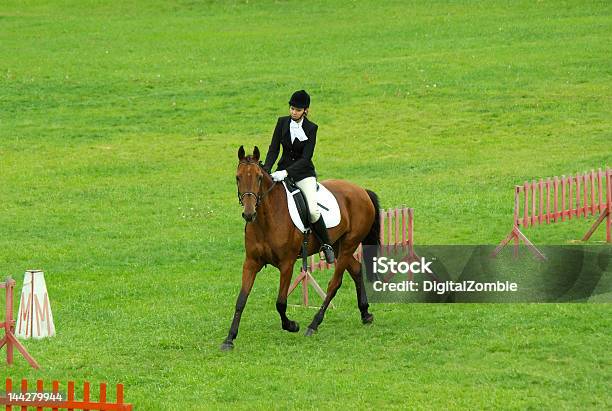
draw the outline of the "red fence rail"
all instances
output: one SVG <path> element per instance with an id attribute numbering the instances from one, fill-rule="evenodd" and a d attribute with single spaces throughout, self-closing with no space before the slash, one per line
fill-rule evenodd
<path id="1" fill-rule="evenodd" d="M 415 257 L 414 248 L 414 236 L 413 232 L 414 222 L 414 209 L 404 207 L 385 210 L 380 210 L 380 234 L 381 248 L 386 249 L 387 252 L 393 249 L 397 252 L 400 247 L 402 252 L 408 251 L 411 258 Z M 329 269 L 333 268 L 334 264 L 329 264 L 317 254 L 310 256 L 310 263 L 307 271 L 302 270 L 289 289 L 288 294 L 292 293 L 301 282 L 302 286 L 302 302 L 304 306 L 309 306 L 308 284 L 312 286 L 322 299 L 325 299 L 326 294 L 311 274 L 312 271 Z M 354 255 L 357 260 L 361 261 L 362 255 L 362 246 L 360 244 Z"/>
<path id="2" fill-rule="evenodd" d="M 0 283 L 0 289 L 5 288 L 5 318 L 4 322 L 0 323 L 0 328 L 4 328 L 5 333 L 4 337 L 0 340 L 0 350 L 5 344 L 7 347 L 7 355 L 6 360 L 8 365 L 12 365 L 13 359 L 14 348 L 17 348 L 19 352 L 23 355 L 30 365 L 35 368 L 40 368 L 38 364 L 21 343 L 17 339 L 14 334 L 15 328 L 15 320 L 13 319 L 14 291 L 15 281 L 10 277 L 4 282 Z"/>
<path id="3" fill-rule="evenodd" d="M 580 174 L 542 179 L 538 181 L 527 181 L 522 185 L 515 186 L 513 227 L 510 233 L 495 250 L 493 256 L 497 255 L 510 241 L 514 240 L 514 252 L 517 256 L 520 241 L 525 242 L 536 256 L 545 258 L 543 254 L 531 243 L 521 231 L 520 227 L 526 228 L 538 225 L 567 221 L 573 218 L 584 218 L 598 215 L 597 219 L 587 233 L 583 236 L 583 241 L 587 241 L 602 222 L 606 219 L 606 242 L 612 242 L 611 228 L 612 224 L 612 169 L 607 167 L 605 173 L 601 170 Z"/>
<path id="4" fill-rule="evenodd" d="M 380 242 L 383 247 L 396 249 L 400 247 L 409 251 L 411 256 L 414 255 L 414 209 L 405 207 L 390 209 L 380 211 Z M 322 270 L 333 268 L 333 264 L 327 264 L 325 260 L 321 259 L 319 255 L 315 254 L 310 257 L 310 264 L 309 266 L 311 271 Z M 355 256 L 357 260 L 361 261 L 362 255 L 362 248 L 361 244 L 356 251 Z"/>
<path id="5" fill-rule="evenodd" d="M 51 387 L 51 391 L 44 391 L 44 385 L 42 380 L 37 380 L 35 389 L 28 387 L 28 382 L 25 378 L 21 380 L 20 388 L 16 391 L 13 391 L 13 382 L 11 378 L 6 378 L 6 391 L 5 396 L 0 397 L 0 404 L 5 405 L 5 411 L 11 411 L 13 406 L 21 407 L 20 410 L 25 411 L 31 407 L 37 410 L 50 409 L 54 410 L 65 409 L 71 411 L 75 409 L 84 410 L 127 411 L 132 411 L 132 404 L 124 403 L 124 388 L 122 384 L 116 384 L 116 398 L 115 402 L 107 402 L 107 383 L 99 383 L 99 401 L 91 401 L 91 387 L 89 382 L 84 382 L 83 387 L 83 400 L 75 400 L 75 382 L 69 381 L 67 385 L 67 391 L 65 395 L 60 393 L 59 381 L 52 381 Z M 45 394 L 53 400 L 38 400 L 38 398 L 43 398 Z M 59 400 L 56 400 L 60 394 L 63 397 Z"/>

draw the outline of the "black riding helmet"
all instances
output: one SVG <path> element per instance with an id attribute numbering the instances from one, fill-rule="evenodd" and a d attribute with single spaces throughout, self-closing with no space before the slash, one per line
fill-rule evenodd
<path id="1" fill-rule="evenodd" d="M 306 91 L 304 90 L 301 90 L 294 92 L 289 101 L 289 105 L 290 105 L 294 107 L 304 109 L 309 108 L 310 101 L 310 97 Z"/>

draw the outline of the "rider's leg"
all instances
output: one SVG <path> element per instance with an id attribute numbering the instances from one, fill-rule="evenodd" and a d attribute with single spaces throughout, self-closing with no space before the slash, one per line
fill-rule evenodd
<path id="1" fill-rule="evenodd" d="M 331 248 L 328 232 L 316 201 L 316 177 L 308 177 L 296 182 L 296 184 L 304 194 L 309 210 L 309 217 L 313 231 L 321 243 L 321 248 L 324 252 L 326 261 L 331 264 L 335 259 L 332 247 Z"/>

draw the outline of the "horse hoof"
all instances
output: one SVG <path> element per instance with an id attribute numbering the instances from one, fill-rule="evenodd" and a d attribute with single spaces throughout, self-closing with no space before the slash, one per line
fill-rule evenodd
<path id="1" fill-rule="evenodd" d="M 234 345 L 232 341 L 224 341 L 220 348 L 222 352 L 223 351 L 229 351 L 233 349 L 234 347 Z"/>
<path id="2" fill-rule="evenodd" d="M 308 327 L 305 333 L 305 337 L 306 336 L 308 337 L 313 335 L 313 334 L 317 331 L 313 329 L 309 327 Z"/>
<path id="3" fill-rule="evenodd" d="M 368 314 L 362 317 L 362 322 L 364 325 L 368 325 L 372 323 L 374 318 L 373 314 L 369 313 Z"/>
<path id="4" fill-rule="evenodd" d="M 283 325 L 283 330 L 294 333 L 299 331 L 300 328 L 298 323 L 295 321 L 290 321 L 287 326 Z"/>

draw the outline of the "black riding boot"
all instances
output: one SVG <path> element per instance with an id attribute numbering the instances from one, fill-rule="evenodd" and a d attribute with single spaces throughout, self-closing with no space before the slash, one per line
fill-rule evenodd
<path id="1" fill-rule="evenodd" d="M 321 245 L 321 249 L 323 250 L 327 263 L 330 264 L 334 263 L 335 259 L 334 253 L 329 240 L 327 229 L 324 222 L 322 214 L 318 220 L 311 224 L 314 233 L 320 241 Z"/>

